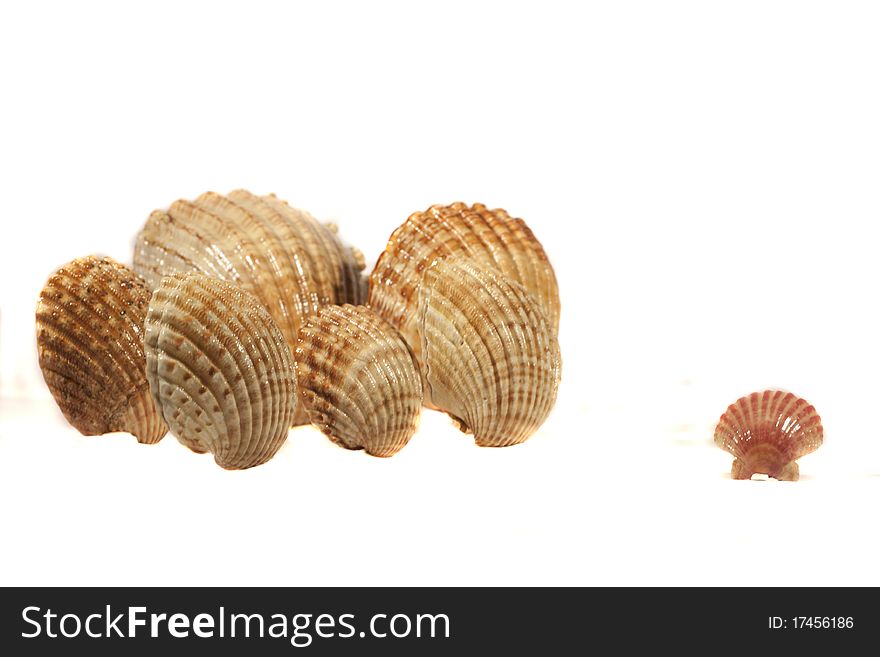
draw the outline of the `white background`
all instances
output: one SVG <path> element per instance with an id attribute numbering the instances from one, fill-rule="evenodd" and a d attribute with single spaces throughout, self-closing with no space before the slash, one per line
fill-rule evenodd
<path id="1" fill-rule="evenodd" d="M 880 476 L 878 279 L 880 140 L 880 17 L 874 3 L 763 2 L 689 2 L 199 3 L 3 3 L 0 16 L 0 584 L 611 584 L 880 584 L 877 510 Z M 45 389 L 36 365 L 33 313 L 39 289 L 55 268 L 74 257 L 100 252 L 130 263 L 132 240 L 151 210 L 208 190 L 226 192 L 239 187 L 280 196 L 339 227 L 374 262 L 393 229 L 414 211 L 457 200 L 499 206 L 528 221 L 556 265 L 562 302 L 563 380 L 556 409 L 539 433 L 521 447 L 478 449 L 441 414 L 424 411 L 421 429 L 402 453 L 387 461 L 339 449 L 312 428 L 295 429 L 274 461 L 246 472 L 227 472 L 179 445 L 172 435 L 150 448 L 123 434 L 86 438 L 67 426 Z M 826 445 L 803 460 L 798 483 L 730 481 L 730 457 L 710 443 L 715 420 L 736 397 L 768 387 L 786 388 L 813 402 L 825 421 Z"/>

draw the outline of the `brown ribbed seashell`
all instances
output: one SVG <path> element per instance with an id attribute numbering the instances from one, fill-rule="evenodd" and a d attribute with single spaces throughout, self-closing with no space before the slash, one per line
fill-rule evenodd
<path id="1" fill-rule="evenodd" d="M 84 435 L 97 435 L 118 431 L 131 432 L 140 443 L 156 444 L 168 431 L 152 400 L 145 372 L 145 357 L 143 341 L 143 324 L 151 294 L 142 279 L 131 269 L 107 257 L 87 256 L 66 264 L 50 278 L 40 293 L 36 311 L 37 344 L 39 364 L 48 387 L 66 419 Z"/>
<path id="2" fill-rule="evenodd" d="M 172 432 L 180 442 L 196 452 L 211 452 L 219 466 L 228 469 L 243 469 L 261 464 L 273 457 L 286 438 L 295 407 L 295 373 L 290 349 L 273 319 L 257 298 L 233 284 L 192 273 L 164 277 L 150 303 L 145 325 L 147 364 L 147 376 L 153 396 Z"/>
<path id="3" fill-rule="evenodd" d="M 462 430 L 473 433 L 477 444 L 483 446 L 507 446 L 525 441 L 544 421 L 555 403 L 560 377 L 561 360 L 556 334 L 540 307 L 523 286 L 494 271 L 480 267 L 470 260 L 449 259 L 439 261 L 427 271 L 420 289 L 417 317 L 424 365 L 425 394 L 432 404 L 458 421 Z"/>
<path id="4" fill-rule="evenodd" d="M 715 432 L 714 440 L 717 445 L 735 457 L 731 473 L 732 479 L 750 479 L 753 474 L 765 474 L 779 480 L 795 481 L 800 477 L 797 459 L 816 450 L 823 443 L 823 429 L 820 418 L 813 406 L 793 394 L 780 391 L 763 391 L 741 398 L 729 407 L 721 417 Z"/>
<path id="5" fill-rule="evenodd" d="M 401 332 L 413 350 L 420 364 L 418 329 L 415 310 L 418 300 L 418 291 L 427 270 L 436 261 L 450 257 L 468 258 L 523 285 L 543 310 L 548 326 L 554 333 L 558 332 L 560 306 L 557 283 L 553 269 L 542 246 L 522 219 L 511 218 L 503 209 L 490 210 L 480 203 L 469 206 L 459 202 L 448 206 L 434 205 L 424 212 L 416 212 L 393 232 L 370 277 L 369 305 Z"/>
<path id="6" fill-rule="evenodd" d="M 324 306 L 317 315 L 306 319 L 300 330 L 295 356 L 299 391 L 312 423 L 336 443 L 348 449 L 363 449 L 372 456 L 390 457 L 405 446 L 415 431 L 422 401 L 421 379 L 411 352 L 397 331 L 364 305 Z"/>
<path id="7" fill-rule="evenodd" d="M 335 226 L 321 224 L 306 212 L 293 208 L 273 195 L 258 196 L 244 190 L 236 190 L 225 196 L 211 192 L 203 194 L 194 201 L 178 200 L 166 211 L 154 211 L 137 237 L 134 255 L 134 267 L 154 290 L 162 277 L 174 273 L 191 271 L 235 283 L 258 298 L 273 317 L 291 349 L 295 348 L 297 332 L 303 317 L 313 314 L 324 305 L 340 303 L 362 303 L 367 296 L 363 257 L 357 249 L 347 247 L 337 238 Z M 295 413 L 295 424 L 307 422 L 305 411 Z"/>

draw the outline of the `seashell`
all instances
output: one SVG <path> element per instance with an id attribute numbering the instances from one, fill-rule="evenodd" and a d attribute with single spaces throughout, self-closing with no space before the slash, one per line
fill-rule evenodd
<path id="1" fill-rule="evenodd" d="M 560 304 L 555 274 L 542 246 L 522 219 L 513 219 L 502 209 L 490 210 L 480 203 L 469 207 L 463 203 L 455 203 L 449 206 L 433 205 L 427 211 L 413 213 L 391 236 L 370 277 L 369 305 L 401 332 L 413 350 L 420 364 L 418 328 L 415 319 L 419 288 L 429 267 L 438 260 L 453 256 L 471 258 L 474 262 L 496 271 L 521 284 L 540 304 L 549 328 L 558 334 Z"/>
<path id="2" fill-rule="evenodd" d="M 143 325 L 150 297 L 146 284 L 133 270 L 107 257 L 88 256 L 68 263 L 51 276 L 40 294 L 36 310 L 36 335 L 39 364 L 45 381 L 66 419 L 84 435 L 96 435 L 118 431 L 130 432 L 143 444 L 157 443 L 168 431 L 152 400 L 145 372 Z"/>
<path id="3" fill-rule="evenodd" d="M 425 394 L 433 405 L 451 415 L 465 432 L 472 432 L 479 446 L 506 446 L 523 442 L 543 423 L 555 402 L 560 378 L 561 360 L 556 334 L 540 307 L 522 285 L 466 259 L 440 260 L 427 271 L 420 292 L 416 321 L 419 327 L 424 368 Z"/>
<path id="4" fill-rule="evenodd" d="M 193 271 L 210 277 L 235 283 L 258 298 L 273 317 L 292 350 L 296 344 L 296 335 L 303 317 L 313 314 L 324 305 L 339 303 L 363 303 L 366 297 L 366 282 L 361 273 L 365 265 L 363 255 L 356 249 L 345 247 L 336 235 L 336 226 L 323 226 L 306 212 L 293 208 L 273 195 L 258 196 L 244 190 L 236 190 L 225 196 L 210 192 L 201 195 L 194 201 L 178 200 L 166 211 L 154 211 L 137 237 L 134 255 L 134 267 L 154 290 L 162 277 L 173 273 Z M 305 411 L 296 413 L 295 423 L 307 422 Z"/>
<path id="5" fill-rule="evenodd" d="M 740 398 L 722 415 L 715 431 L 714 440 L 717 445 L 735 457 L 731 473 L 732 479 L 750 479 L 753 474 L 764 474 L 780 480 L 795 481 L 800 477 L 797 459 L 816 450 L 823 443 L 823 427 L 814 407 L 804 400 L 790 393 L 778 391 L 765 391 Z"/>
<path id="6" fill-rule="evenodd" d="M 348 449 L 363 449 L 372 456 L 390 457 L 405 446 L 415 431 L 422 401 L 421 379 L 411 352 L 396 330 L 365 306 L 344 305 L 323 307 L 316 316 L 307 318 L 300 328 L 295 356 L 299 393 L 312 422 L 334 442 Z"/>
<path id="7" fill-rule="evenodd" d="M 219 466 L 228 469 L 243 469 L 261 464 L 272 458 L 286 438 L 295 407 L 295 374 L 291 353 L 280 330 L 264 306 L 252 295 L 230 283 L 191 273 L 164 277 L 150 303 L 145 324 L 147 376 L 152 394 L 172 432 L 180 442 L 196 452 L 211 452 Z"/>

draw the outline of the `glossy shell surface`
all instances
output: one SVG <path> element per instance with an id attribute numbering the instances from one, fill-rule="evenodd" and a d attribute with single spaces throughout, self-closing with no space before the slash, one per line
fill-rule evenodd
<path id="1" fill-rule="evenodd" d="M 262 464 L 273 457 L 286 438 L 296 405 L 294 368 L 291 354 L 283 335 L 268 312 L 256 298 L 233 284 L 196 274 L 177 274 L 163 279 L 151 300 L 146 320 L 147 375 L 153 396 L 172 432 L 180 442 L 196 452 L 211 452 L 219 466 L 228 469 L 243 469 Z"/>
<path id="2" fill-rule="evenodd" d="M 154 289 L 163 276 L 174 273 L 195 272 L 237 284 L 257 298 L 268 309 L 292 350 L 295 346 L 297 331 L 304 317 L 315 313 L 325 304 L 362 303 L 366 296 L 366 281 L 362 274 L 365 262 L 359 251 L 341 243 L 334 226 L 321 224 L 306 212 L 294 208 L 273 195 L 261 196 L 239 189 L 225 196 L 209 191 L 193 201 L 179 199 L 166 210 L 154 211 L 137 237 L 134 254 L 134 267 Z M 295 423 L 306 422 L 305 414 L 298 414 Z"/>
<path id="3" fill-rule="evenodd" d="M 435 205 L 422 212 L 413 213 L 391 236 L 370 277 L 369 305 L 402 333 L 421 364 L 420 347 L 415 311 L 419 300 L 419 289 L 428 270 L 438 261 L 449 258 L 467 259 L 522 285 L 540 307 L 551 331 L 558 332 L 560 305 L 555 273 L 541 244 L 523 220 L 511 217 L 502 209 L 491 210 L 480 204 L 455 203 L 447 206 Z"/>
<path id="4" fill-rule="evenodd" d="M 142 443 L 156 443 L 166 434 L 167 428 L 153 402 L 146 376 L 143 337 L 143 324 L 151 294 L 142 278 L 129 268 L 107 257 L 87 256 L 66 264 L 51 277 L 41 291 L 36 311 L 36 335 L 39 364 L 48 387 L 66 419 L 84 435 L 96 435 L 118 431 L 130 432 Z"/>
<path id="5" fill-rule="evenodd" d="M 425 392 L 431 403 L 457 420 L 462 430 L 473 434 L 477 444 L 483 446 L 506 446 L 524 442 L 543 423 L 555 403 L 560 378 L 561 360 L 555 331 L 538 304 L 522 285 L 466 259 L 447 259 L 438 262 L 427 270 L 420 292 L 416 315 L 421 343 Z"/>
<path id="6" fill-rule="evenodd" d="M 791 393 L 780 391 L 763 391 L 743 397 L 729 407 L 720 419 L 713 438 L 717 445 L 735 457 L 731 475 L 735 479 L 749 479 L 755 474 L 764 474 L 780 480 L 797 480 L 799 476 L 799 467 L 796 460 L 818 449 L 823 442 L 824 434 L 821 420 L 814 407 L 804 400 Z"/>
<path id="7" fill-rule="evenodd" d="M 392 456 L 405 446 L 416 430 L 422 399 L 421 379 L 411 351 L 396 330 L 365 306 L 344 305 L 323 307 L 317 315 L 306 319 L 299 331 L 298 345 L 295 354 L 299 391 L 311 421 L 334 442 L 348 449 L 363 449 L 370 455 L 384 457 Z"/>

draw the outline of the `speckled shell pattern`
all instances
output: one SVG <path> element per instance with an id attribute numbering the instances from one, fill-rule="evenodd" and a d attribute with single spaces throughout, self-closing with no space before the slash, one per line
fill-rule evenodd
<path id="1" fill-rule="evenodd" d="M 299 391 L 312 423 L 337 444 L 348 449 L 363 449 L 372 456 L 390 457 L 402 449 L 416 431 L 422 400 L 421 379 L 411 351 L 396 330 L 365 306 L 342 305 L 323 307 L 316 316 L 307 318 L 299 330 L 295 359 Z"/>
<path id="2" fill-rule="evenodd" d="M 143 326 L 151 293 L 142 278 L 129 268 L 107 257 L 87 256 L 66 264 L 50 278 L 40 293 L 36 314 L 36 335 L 39 364 L 47 386 L 67 420 L 84 435 L 97 435 L 118 431 L 130 432 L 143 444 L 157 443 L 166 433 L 167 428 L 153 402 L 146 377 Z"/>
<path id="3" fill-rule="evenodd" d="M 799 476 L 799 467 L 795 460 L 818 449 L 823 442 L 824 434 L 821 420 L 814 407 L 804 400 L 791 393 L 780 391 L 763 391 L 741 398 L 729 407 L 721 417 L 715 432 L 714 440 L 717 445 L 735 457 L 731 476 L 735 479 L 750 479 L 753 474 L 764 474 L 780 480 L 797 480 Z"/>
<path id="4" fill-rule="evenodd" d="M 154 211 L 137 237 L 134 252 L 134 267 L 154 290 L 163 276 L 190 271 L 237 284 L 255 296 L 268 309 L 292 350 L 295 346 L 297 331 L 304 317 L 315 313 L 324 305 L 340 303 L 362 304 L 366 296 L 366 280 L 362 274 L 364 259 L 358 250 L 344 245 L 337 236 L 335 226 L 321 224 L 306 212 L 294 208 L 273 195 L 260 196 L 239 189 L 225 196 L 209 191 L 193 201 L 177 200 L 166 210 Z M 295 424 L 307 422 L 305 412 L 295 415 Z"/>
<path id="5" fill-rule="evenodd" d="M 427 270 L 420 289 L 416 315 L 421 343 L 425 392 L 432 404 L 457 420 L 462 431 L 473 433 L 477 445 L 499 447 L 522 443 L 543 423 L 555 403 L 560 378 L 561 358 L 555 329 L 533 297 L 522 285 L 492 270 L 486 269 L 469 259 L 452 258 L 439 261 Z"/>
<path id="6" fill-rule="evenodd" d="M 148 380 L 151 391 L 172 432 L 182 444 L 197 452 L 212 452 L 217 464 L 226 469 L 244 469 L 264 463 L 273 457 L 286 439 L 295 408 L 295 373 L 291 352 L 282 333 L 268 312 L 257 299 L 234 284 L 191 273 L 178 274 L 163 278 L 150 303 L 145 325 Z"/>
<path id="7" fill-rule="evenodd" d="M 412 348 L 421 365 L 420 340 L 415 322 L 418 291 L 429 268 L 439 260 L 451 257 L 464 257 L 523 285 L 541 308 L 551 332 L 558 333 L 560 306 L 557 282 L 553 269 L 542 246 L 522 219 L 512 218 L 502 209 L 491 210 L 481 204 L 468 205 L 459 202 L 448 206 L 434 205 L 424 212 L 415 212 L 391 236 L 370 277 L 369 305 L 400 331 Z"/>

